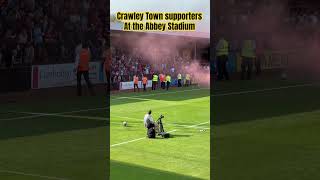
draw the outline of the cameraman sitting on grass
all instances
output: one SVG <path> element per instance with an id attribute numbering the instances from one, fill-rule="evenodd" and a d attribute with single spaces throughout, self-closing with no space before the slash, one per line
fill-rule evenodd
<path id="1" fill-rule="evenodd" d="M 147 134 L 148 138 L 155 138 L 156 134 L 155 129 L 155 124 L 151 115 L 152 111 L 150 109 L 149 111 L 144 117 L 144 125 L 147 129 Z"/>

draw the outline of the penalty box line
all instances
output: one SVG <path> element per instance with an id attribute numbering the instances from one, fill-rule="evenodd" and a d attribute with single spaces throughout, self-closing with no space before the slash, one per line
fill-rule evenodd
<path id="1" fill-rule="evenodd" d="M 26 176 L 35 177 L 44 179 L 57 180 L 68 180 L 67 178 L 63 178 L 50 176 L 46 176 L 37 174 L 28 173 L 16 171 L 6 170 L 0 170 L 0 173 L 3 173 L 12 174 Z"/>
<path id="2" fill-rule="evenodd" d="M 145 137 L 141 137 L 141 138 L 134 139 L 132 140 L 126 141 L 119 143 L 115 143 L 117 144 L 110 145 L 110 148 L 126 144 L 138 141 L 145 139 L 147 138 Z M 201 123 L 189 126 L 186 126 L 186 128 L 190 128 L 195 127 L 206 124 L 211 123 L 209 122 L 205 122 Z M 167 132 L 170 133 L 178 131 L 178 129 L 175 129 L 173 130 Z"/>

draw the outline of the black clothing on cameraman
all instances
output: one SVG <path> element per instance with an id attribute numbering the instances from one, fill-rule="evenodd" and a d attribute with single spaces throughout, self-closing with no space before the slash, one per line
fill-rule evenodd
<path id="1" fill-rule="evenodd" d="M 155 125 L 151 123 L 150 123 L 147 128 L 148 128 L 147 133 L 148 138 L 155 138 L 156 134 L 154 127 L 155 129 Z"/>

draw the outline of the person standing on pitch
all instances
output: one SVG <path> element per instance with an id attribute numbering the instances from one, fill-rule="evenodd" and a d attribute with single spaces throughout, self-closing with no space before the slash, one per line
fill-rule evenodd
<path id="1" fill-rule="evenodd" d="M 166 78 L 166 90 L 168 90 L 170 86 L 171 81 L 171 77 L 168 73 L 167 75 Z"/>
<path id="2" fill-rule="evenodd" d="M 178 83 L 178 87 L 181 87 L 182 86 L 181 82 L 182 78 L 182 75 L 180 73 L 177 75 Z"/>
<path id="3" fill-rule="evenodd" d="M 164 78 L 165 80 L 165 75 L 161 73 L 159 74 L 160 84 L 160 85 L 162 89 L 165 89 L 165 83 Z"/>
<path id="4" fill-rule="evenodd" d="M 253 65 L 253 62 L 256 57 L 255 52 L 255 45 L 253 41 L 254 40 L 244 40 L 241 52 L 242 61 L 241 64 L 241 79 L 244 80 L 245 78 L 245 73 L 247 73 L 247 79 L 250 80 L 251 78 L 252 69 Z"/>
<path id="5" fill-rule="evenodd" d="M 166 84 L 166 79 L 165 81 L 166 75 L 164 74 L 162 74 L 162 83 L 161 81 L 162 85 L 161 84 L 163 90 L 164 88 L 165 90 Z"/>
<path id="6" fill-rule="evenodd" d="M 166 87 L 166 75 L 164 74 L 162 74 L 162 89 L 165 89 Z"/>
<path id="7" fill-rule="evenodd" d="M 142 79 L 143 87 L 143 91 L 146 91 L 146 88 L 148 80 L 146 76 L 144 75 Z"/>
<path id="8" fill-rule="evenodd" d="M 190 84 L 190 74 L 187 73 L 185 79 L 186 80 L 185 85 L 186 86 L 188 87 Z"/>
<path id="9" fill-rule="evenodd" d="M 160 84 L 160 88 L 162 88 L 162 74 L 161 72 L 158 76 L 159 78 Z"/>
<path id="10" fill-rule="evenodd" d="M 158 81 L 158 75 L 154 73 L 153 75 L 152 82 L 152 90 L 156 90 L 156 88 Z"/>
<path id="11" fill-rule="evenodd" d="M 165 73 L 163 76 L 163 89 L 166 89 L 167 82 Z"/>
<path id="12" fill-rule="evenodd" d="M 90 52 L 90 50 L 87 44 L 88 43 L 82 43 L 82 47 L 78 55 L 76 55 L 75 65 L 75 69 L 77 72 L 77 95 L 80 96 L 82 95 L 82 88 L 81 79 L 82 75 L 83 75 L 87 85 L 91 94 L 91 95 L 95 95 L 92 85 L 89 78 L 89 62 L 91 57 Z"/>
<path id="13" fill-rule="evenodd" d="M 135 88 L 137 88 L 139 93 L 139 89 L 138 85 L 139 79 L 137 75 L 134 75 L 134 79 L 133 77 L 134 83 L 134 93 L 136 91 Z"/>
<path id="14" fill-rule="evenodd" d="M 222 80 L 224 77 L 227 80 L 229 80 L 229 75 L 227 70 L 227 66 L 229 50 L 229 45 L 227 41 L 223 38 L 221 38 L 218 43 L 216 47 L 217 61 L 218 79 L 218 80 Z"/>

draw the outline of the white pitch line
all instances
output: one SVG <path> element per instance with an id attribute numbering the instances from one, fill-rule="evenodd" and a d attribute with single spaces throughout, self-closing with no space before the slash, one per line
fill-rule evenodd
<path id="1" fill-rule="evenodd" d="M 172 123 L 164 123 L 162 124 L 177 126 L 188 128 L 200 128 L 202 127 L 193 127 L 189 125 L 182 124 Z M 130 119 L 135 120 L 140 122 L 144 122 L 143 121 L 142 119 L 127 117 L 123 116 L 119 116 L 111 115 L 117 118 L 126 119 Z M 203 129 L 209 129 L 211 128 L 201 128 Z"/>
<path id="2" fill-rule="evenodd" d="M 147 101 L 154 100 L 154 99 L 140 98 L 136 97 L 123 97 L 120 99 L 128 99 L 139 100 L 143 100 Z M 158 99 L 157 101 L 159 101 Z"/>
<path id="3" fill-rule="evenodd" d="M 67 118 L 75 118 L 84 119 L 97 120 L 104 121 L 108 120 L 107 117 L 102 117 L 86 116 L 82 116 L 68 115 L 58 114 L 44 113 L 28 112 L 19 112 L 22 113 L 31 115 L 46 116 L 62 117 Z"/>
<path id="4" fill-rule="evenodd" d="M 15 171 L 4 170 L 0 170 L 0 173 L 5 173 L 18 175 L 29 176 L 41 178 L 45 179 L 58 180 L 67 180 L 66 178 L 62 178 L 50 176 L 46 176 L 35 174 L 21 172 Z"/>
<path id="5" fill-rule="evenodd" d="M 146 137 L 142 137 L 142 138 L 135 139 L 128 141 L 123 142 L 111 145 L 109 146 L 112 147 L 119 146 L 125 144 L 126 144 L 137 141 L 144 139 L 146 139 Z"/>
<path id="6" fill-rule="evenodd" d="M 99 107 L 99 108 L 85 109 L 70 111 L 69 111 L 58 113 L 55 114 L 66 114 L 70 113 L 85 112 L 97 110 L 100 110 L 109 109 L 109 107 Z"/>
<path id="7" fill-rule="evenodd" d="M 123 116 L 111 115 L 111 117 L 114 117 L 124 119 L 130 119 L 140 121 L 144 121 L 141 119 L 137 118 L 127 117 Z"/>
<path id="8" fill-rule="evenodd" d="M 193 127 L 189 127 L 188 125 L 178 124 L 170 124 L 172 123 L 168 124 L 167 122 L 168 125 L 172 125 L 182 127 L 189 128 L 202 129 L 207 129 L 207 130 L 211 128 L 197 127 L 199 126 Z"/>
<path id="9" fill-rule="evenodd" d="M 212 95 L 214 97 L 220 96 L 237 95 L 252 93 L 269 91 L 276 90 L 286 89 L 291 88 L 300 87 L 313 86 L 317 84 L 315 83 L 309 83 L 307 84 L 300 84 L 288 86 L 283 86 L 275 88 L 268 88 L 256 90 L 241 91 L 235 92 L 224 93 Z M 112 100 L 122 99 L 126 99 L 133 98 L 131 99 L 142 97 L 158 95 L 167 94 L 173 94 L 183 92 L 196 91 L 209 89 L 211 88 L 199 88 L 197 89 L 191 89 L 178 91 L 158 93 L 146 94 L 139 95 L 133 96 L 128 96 L 116 97 L 109 99 Z M 142 100 L 144 99 L 142 98 L 141 98 Z"/>
<path id="10" fill-rule="evenodd" d="M 194 127 L 206 124 L 211 123 L 209 122 L 202 122 L 204 123 L 194 124 L 196 125 L 186 126 L 189 127 Z"/>
<path id="11" fill-rule="evenodd" d="M 117 143 L 109 146 L 111 147 L 109 148 L 114 147 L 126 144 L 133 142 L 139 141 L 145 139 L 146 139 L 146 137 L 142 137 L 142 138 L 133 139 L 133 140 L 126 141 L 119 143 Z M 204 122 L 202 123 L 197 124 L 189 126 L 188 126 L 189 128 L 199 126 L 201 125 L 211 123 L 209 122 Z M 167 132 L 169 133 L 174 132 L 179 130 L 175 129 Z"/>
<path id="12" fill-rule="evenodd" d="M 145 94 L 134 96 L 121 97 L 117 97 L 113 98 L 113 100 L 118 99 L 135 98 L 137 98 L 147 96 L 151 96 L 165 94 L 173 94 L 182 92 L 195 91 L 209 89 L 207 88 L 201 88 L 197 89 L 191 89 L 179 91 L 168 92 L 160 93 Z M 28 119 L 40 117 L 47 116 L 44 112 L 43 114 L 39 114 L 30 116 L 26 116 L 10 118 L 0 119 L 0 121 L 7 121 L 23 119 Z M 57 113 L 51 113 L 57 115 L 72 113 L 80 112 L 84 112 L 96 110 L 108 109 L 110 107 L 102 107 L 98 108 L 86 109 L 79 110 L 69 111 Z M 20 113 L 22 112 L 16 111 L 11 111 L 14 113 Z M 112 98 L 111 99 L 112 101 Z"/>
<path id="13" fill-rule="evenodd" d="M 29 115 L 27 116 L 23 116 L 11 118 L 8 118 L 0 119 L 0 121 L 9 121 L 23 119 L 30 119 L 38 117 L 42 117 L 44 115 L 30 115 L 32 116 Z"/>
<path id="14" fill-rule="evenodd" d="M 235 95 L 239 95 L 252 93 L 263 92 L 277 90 L 293 88 L 297 87 L 301 87 L 314 86 L 315 84 L 316 83 L 312 83 L 308 84 L 301 84 L 288 86 L 284 86 L 275 88 L 268 88 L 256 90 L 241 91 L 235 92 L 223 93 L 211 95 L 214 97 L 226 96 Z"/>
<path id="15" fill-rule="evenodd" d="M 28 119 L 40 117 L 47 116 L 49 115 L 45 115 L 49 113 L 37 113 L 30 116 L 30 115 L 31 112 L 24 112 L 16 111 L 12 111 L 12 113 L 18 113 L 25 114 L 29 114 L 29 115 L 27 116 L 16 117 L 12 118 L 8 118 L 0 119 L 0 121 L 7 121 L 23 119 Z M 99 110 L 107 109 L 110 107 L 98 107 L 100 108 L 84 109 L 71 111 L 67 111 L 58 113 L 51 113 L 51 115 L 60 115 L 72 113 L 82 112 L 86 112 L 90 111 Z"/>
<path id="16" fill-rule="evenodd" d="M 288 86 L 284 86 L 276 88 L 269 88 L 257 90 L 242 91 L 225 93 L 215 94 L 211 96 L 215 97 L 225 96 L 234 95 L 239 95 L 253 93 L 270 91 L 277 90 L 292 88 L 299 87 L 303 87 L 317 85 L 314 83 L 310 83 L 308 84 L 304 84 Z M 112 100 L 120 99 L 137 98 L 147 96 L 159 95 L 164 94 L 171 94 L 175 93 L 193 91 L 209 89 L 207 88 L 202 88 L 198 89 L 192 89 L 179 91 L 160 93 L 146 94 L 134 96 L 118 97 L 111 99 Z M 8 121 L 13 120 L 26 119 L 39 117 L 46 116 L 44 115 L 34 115 L 32 116 L 26 116 L 10 118 L 0 119 L 0 121 Z M 109 107 L 105 107 L 103 108 L 83 109 L 84 110 L 66 111 L 68 112 L 54 113 L 57 114 L 63 114 L 79 112 L 85 112 L 95 110 L 106 109 Z M 14 113 L 18 113 L 20 112 L 16 112 Z"/>

